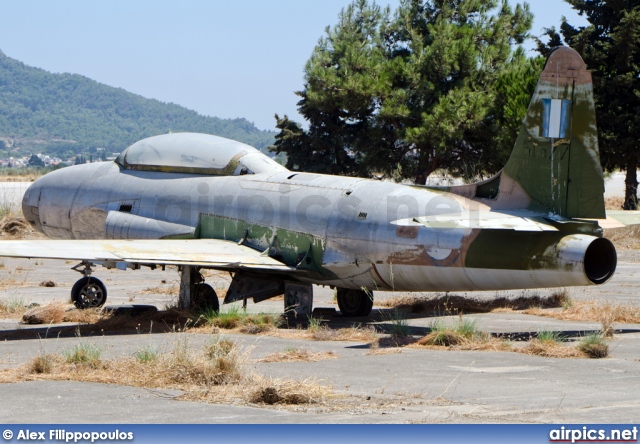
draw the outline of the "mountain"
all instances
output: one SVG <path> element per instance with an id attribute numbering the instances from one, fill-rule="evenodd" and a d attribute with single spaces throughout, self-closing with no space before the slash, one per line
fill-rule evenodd
<path id="1" fill-rule="evenodd" d="M 273 144 L 275 132 L 262 131 L 245 119 L 226 119 L 204 116 L 178 105 L 145 98 L 118 88 L 105 85 L 78 74 L 54 74 L 42 69 L 28 66 L 21 62 L 8 57 L 0 50 L 0 151 L 17 150 L 23 154 L 39 152 L 65 158 L 77 153 L 94 153 L 101 147 L 107 152 L 119 152 L 136 141 L 146 137 L 165 133 L 186 131 L 213 134 L 244 142 L 266 152 L 268 145 Z"/>

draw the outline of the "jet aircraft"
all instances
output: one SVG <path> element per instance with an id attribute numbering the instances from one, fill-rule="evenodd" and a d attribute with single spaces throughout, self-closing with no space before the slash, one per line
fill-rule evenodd
<path id="1" fill-rule="evenodd" d="M 24 217 L 36 229 L 53 240 L 2 241 L 0 256 L 80 260 L 75 270 L 84 273 L 70 293 L 77 308 L 103 306 L 107 296 L 106 286 L 92 274 L 95 265 L 124 268 L 178 266 L 181 274 L 180 305 L 200 303 L 219 309 L 218 297 L 199 272 L 204 269 L 228 270 L 233 278 L 223 303 L 251 299 L 255 302 L 285 294 L 285 308 L 302 315 L 312 312 L 312 283 L 336 287 L 338 307 L 344 316 L 368 316 L 376 291 L 459 291 L 562 287 L 601 284 L 613 277 L 617 260 L 614 245 L 603 236 L 603 228 L 623 225 L 605 214 L 603 176 L 599 158 L 591 75 L 578 53 L 563 46 L 552 52 L 540 77 L 511 156 L 502 171 L 490 179 L 470 185 L 446 187 L 412 186 L 383 181 L 291 171 L 248 145 L 211 135 L 188 133 L 165 134 L 142 140 L 125 149 L 115 161 L 80 165 L 54 171 L 35 181 L 27 190 L 22 205 Z"/>

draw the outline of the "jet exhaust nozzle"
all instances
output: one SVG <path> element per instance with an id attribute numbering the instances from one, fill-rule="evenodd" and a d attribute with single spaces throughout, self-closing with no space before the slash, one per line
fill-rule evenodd
<path id="1" fill-rule="evenodd" d="M 584 257 L 584 269 L 586 277 L 594 284 L 602 284 L 609 280 L 613 275 L 616 269 L 617 263 L 617 256 L 615 248 L 612 242 L 604 238 L 597 238 L 588 245 Z"/>

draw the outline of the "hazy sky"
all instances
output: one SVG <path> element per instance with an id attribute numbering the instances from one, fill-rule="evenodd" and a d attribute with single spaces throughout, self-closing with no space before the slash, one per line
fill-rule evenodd
<path id="1" fill-rule="evenodd" d="M 174 102 L 203 114 L 225 118 L 245 117 L 262 129 L 275 129 L 274 113 L 300 119 L 296 110 L 297 96 L 293 93 L 303 87 L 303 67 L 326 26 L 335 24 L 340 10 L 352 1 L 348 0 L 183 0 L 179 1 L 139 0 L 50 0 L 3 0 L 0 4 L 0 49 L 8 56 L 52 72 L 78 73 L 103 83 L 166 102 Z M 562 15 L 568 16 L 570 23 L 585 24 L 562 0 L 530 0 L 529 4 L 535 16 L 532 34 L 539 35 L 545 27 L 558 26 Z M 396 6 L 399 0 L 378 0 L 378 4 Z"/>

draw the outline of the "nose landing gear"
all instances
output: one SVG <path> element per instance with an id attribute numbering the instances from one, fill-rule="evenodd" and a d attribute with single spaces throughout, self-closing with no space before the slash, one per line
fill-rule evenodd
<path id="1" fill-rule="evenodd" d="M 105 285 L 98 279 L 91 276 L 91 263 L 85 261 L 71 268 L 85 275 L 75 283 L 71 291 L 71 298 L 76 308 L 81 309 L 100 307 L 106 302 L 107 296 L 107 291 Z M 84 267 L 81 271 L 80 267 Z"/>

